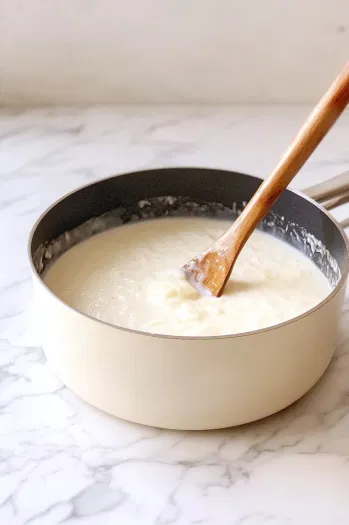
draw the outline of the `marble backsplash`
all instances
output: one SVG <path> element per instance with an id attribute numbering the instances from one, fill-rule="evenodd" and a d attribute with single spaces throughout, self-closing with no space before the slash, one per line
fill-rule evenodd
<path id="1" fill-rule="evenodd" d="M 0 104 L 7 105 L 126 103 L 169 103 L 314 102 L 348 59 L 349 39 L 349 0 L 295 0 L 291 1 L 269 0 L 190 0 L 132 0 L 71 0 L 65 3 L 54 0 L 0 0 Z"/>

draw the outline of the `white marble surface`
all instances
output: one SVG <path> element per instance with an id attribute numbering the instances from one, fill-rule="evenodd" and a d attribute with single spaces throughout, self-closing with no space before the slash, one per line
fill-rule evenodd
<path id="1" fill-rule="evenodd" d="M 160 166 L 197 165 L 235 169 L 261 175 L 267 174 L 307 113 L 306 107 L 166 108 L 123 107 L 79 110 L 62 109 L 21 112 L 1 111 L 0 123 L 0 238 L 2 249 L 0 262 L 0 525 L 191 525 L 347 525 L 349 521 L 349 312 L 347 303 L 343 313 L 341 333 L 336 354 L 325 376 L 307 396 L 290 408 L 266 420 L 238 428 L 208 432 L 176 432 L 138 426 L 112 418 L 88 406 L 74 396 L 54 377 L 45 361 L 29 311 L 32 307 L 30 277 L 26 254 L 26 240 L 33 221 L 53 200 L 79 185 L 116 172 Z M 300 188 L 349 169 L 349 116 L 347 112 L 294 183 Z M 345 208 L 337 212 L 343 217 L 349 213 Z"/>

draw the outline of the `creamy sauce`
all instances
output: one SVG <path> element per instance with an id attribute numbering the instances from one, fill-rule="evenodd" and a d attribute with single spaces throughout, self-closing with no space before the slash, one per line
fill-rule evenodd
<path id="1" fill-rule="evenodd" d="M 310 260 L 288 245 L 264 233 L 254 232 L 239 257 L 223 296 L 218 298 L 203 296 L 189 284 L 180 269 L 183 264 L 205 249 L 230 226 L 230 222 L 212 219 L 196 218 L 167 218 L 136 223 L 103 232 L 75 246 L 62 255 L 47 272 L 44 280 L 54 293 L 69 305 L 93 317 L 116 325 L 159 334 L 199 336 L 220 335 L 246 332 L 271 326 L 290 319 L 303 313 L 325 299 L 332 289 L 326 279 Z"/>

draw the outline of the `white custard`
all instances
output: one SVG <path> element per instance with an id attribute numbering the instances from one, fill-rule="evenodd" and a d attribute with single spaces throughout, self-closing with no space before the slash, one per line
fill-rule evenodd
<path id="1" fill-rule="evenodd" d="M 116 325 L 159 334 L 199 336 L 234 334 L 268 327 L 290 319 L 307 311 L 326 298 L 332 289 L 326 279 L 310 260 L 288 245 L 264 233 L 254 232 L 239 257 L 223 296 L 219 298 L 202 296 L 187 281 L 180 269 L 183 264 L 205 249 L 230 226 L 230 222 L 212 219 L 194 218 L 166 218 L 135 223 L 103 232 L 75 246 L 62 255 L 47 272 L 44 280 L 51 290 L 66 303 L 91 316 Z"/>

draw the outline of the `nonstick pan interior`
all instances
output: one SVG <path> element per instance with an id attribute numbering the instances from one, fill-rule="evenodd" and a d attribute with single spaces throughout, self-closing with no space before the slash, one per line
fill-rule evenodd
<path id="1" fill-rule="evenodd" d="M 52 260 L 52 255 L 58 256 L 75 243 L 82 239 L 78 236 L 69 236 L 70 242 L 61 243 L 52 251 L 52 241 L 81 225 L 92 218 L 106 214 L 108 226 L 157 217 L 166 216 L 202 215 L 233 219 L 243 208 L 261 183 L 259 178 L 235 172 L 203 168 L 166 168 L 130 173 L 105 179 L 76 190 L 53 205 L 42 217 L 34 228 L 30 246 L 31 254 L 39 274 L 43 271 L 47 262 Z M 348 268 L 346 241 L 341 230 L 328 214 L 317 204 L 296 192 L 287 189 L 274 206 L 272 211 L 261 224 L 260 228 L 294 246 L 300 250 L 320 268 L 330 281 L 335 286 Z M 101 222 L 97 223 L 97 227 L 93 227 L 93 233 L 98 233 Z"/>

